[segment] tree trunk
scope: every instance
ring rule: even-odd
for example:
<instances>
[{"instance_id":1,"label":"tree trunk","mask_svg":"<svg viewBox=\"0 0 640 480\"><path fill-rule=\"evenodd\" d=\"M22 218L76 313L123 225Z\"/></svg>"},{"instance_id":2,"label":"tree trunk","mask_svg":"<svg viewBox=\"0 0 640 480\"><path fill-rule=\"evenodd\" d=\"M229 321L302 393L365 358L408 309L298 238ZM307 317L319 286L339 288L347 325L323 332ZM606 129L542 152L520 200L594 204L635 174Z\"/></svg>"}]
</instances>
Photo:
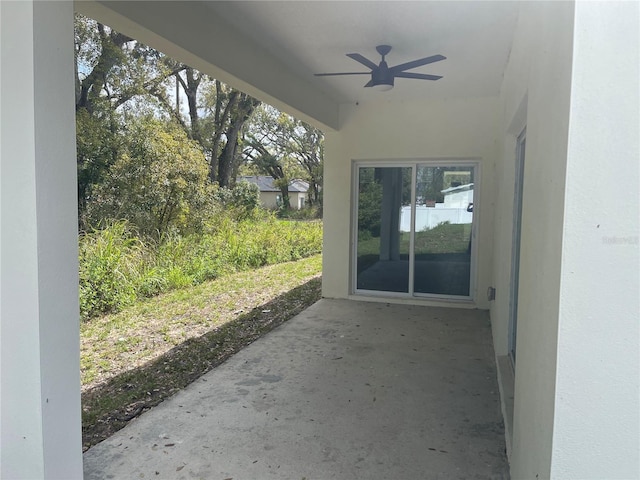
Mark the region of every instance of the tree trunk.
<instances>
[{"instance_id":1,"label":"tree trunk","mask_svg":"<svg viewBox=\"0 0 640 480\"><path fill-rule=\"evenodd\" d=\"M227 140L222 152L218 160L218 167L217 180L220 186L229 188L231 185L231 174L233 170L233 164L235 160L238 144L238 136L241 126L237 125L232 125L230 131L227 132Z\"/></svg>"},{"instance_id":2,"label":"tree trunk","mask_svg":"<svg viewBox=\"0 0 640 480\"><path fill-rule=\"evenodd\" d=\"M283 207L286 211L287 210L291 209L290 198L289 199L288 189L288 185L281 185L280 189L281 191L283 203Z\"/></svg>"},{"instance_id":3,"label":"tree trunk","mask_svg":"<svg viewBox=\"0 0 640 480\"><path fill-rule=\"evenodd\" d=\"M230 97L226 111L229 111L229 122L228 127L225 133L226 139L226 143L217 161L217 182L222 186L229 187L235 183L232 178L233 172L237 170L237 163L240 159L239 151L240 137L242 130L256 108L261 102L247 95L234 91Z\"/></svg>"},{"instance_id":4,"label":"tree trunk","mask_svg":"<svg viewBox=\"0 0 640 480\"><path fill-rule=\"evenodd\" d=\"M187 78L186 85L183 84L188 105L191 127L191 133L190 137L198 142L203 147L203 142L200 121L197 105L197 97L198 91L202 78L202 74L196 74L193 68L189 67L185 70L186 78Z\"/></svg>"}]
</instances>

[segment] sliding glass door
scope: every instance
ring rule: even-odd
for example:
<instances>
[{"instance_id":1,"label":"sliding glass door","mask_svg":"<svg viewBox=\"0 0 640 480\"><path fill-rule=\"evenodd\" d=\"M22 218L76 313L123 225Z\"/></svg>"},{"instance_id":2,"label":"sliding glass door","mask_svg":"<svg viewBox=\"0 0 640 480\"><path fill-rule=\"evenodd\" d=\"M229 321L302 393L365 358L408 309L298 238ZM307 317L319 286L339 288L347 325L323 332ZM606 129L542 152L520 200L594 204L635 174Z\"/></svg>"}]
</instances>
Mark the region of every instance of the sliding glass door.
<instances>
[{"instance_id":1,"label":"sliding glass door","mask_svg":"<svg viewBox=\"0 0 640 480\"><path fill-rule=\"evenodd\" d=\"M369 165L363 164L356 167L357 178L354 276L356 292L382 293L404 296L454 297L467 299L471 297L473 263L472 252L475 169L474 163L422 163L394 166L381 164Z\"/></svg>"},{"instance_id":2,"label":"sliding glass door","mask_svg":"<svg viewBox=\"0 0 640 480\"><path fill-rule=\"evenodd\" d=\"M412 167L361 167L359 171L358 182L357 247L357 289L365 290L409 293L409 238L402 234L403 211L411 208L412 184Z\"/></svg>"}]
</instances>

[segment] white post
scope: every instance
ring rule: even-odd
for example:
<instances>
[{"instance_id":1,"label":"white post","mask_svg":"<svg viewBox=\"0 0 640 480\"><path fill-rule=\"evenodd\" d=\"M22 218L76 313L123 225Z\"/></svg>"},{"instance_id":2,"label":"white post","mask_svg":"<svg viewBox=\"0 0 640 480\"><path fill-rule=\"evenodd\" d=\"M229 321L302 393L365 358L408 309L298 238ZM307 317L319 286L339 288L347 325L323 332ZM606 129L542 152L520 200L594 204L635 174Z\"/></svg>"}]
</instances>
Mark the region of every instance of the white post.
<instances>
[{"instance_id":1,"label":"white post","mask_svg":"<svg viewBox=\"0 0 640 480\"><path fill-rule=\"evenodd\" d=\"M14 2L0 2L0 229L1 236L0 257L0 477L13 479L34 478L82 478L81 418L80 413L77 218L74 110L73 3L69 1L45 2L23 0Z\"/></svg>"}]
</instances>

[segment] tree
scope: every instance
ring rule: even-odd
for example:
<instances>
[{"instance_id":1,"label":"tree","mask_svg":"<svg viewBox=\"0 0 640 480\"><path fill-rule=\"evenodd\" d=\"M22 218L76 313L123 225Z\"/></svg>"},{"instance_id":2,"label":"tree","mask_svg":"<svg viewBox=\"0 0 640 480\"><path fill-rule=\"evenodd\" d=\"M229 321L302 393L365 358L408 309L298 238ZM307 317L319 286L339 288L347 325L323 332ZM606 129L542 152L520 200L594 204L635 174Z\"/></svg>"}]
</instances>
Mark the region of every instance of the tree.
<instances>
[{"instance_id":1,"label":"tree","mask_svg":"<svg viewBox=\"0 0 640 480\"><path fill-rule=\"evenodd\" d=\"M291 179L300 178L309 181L309 205L319 204L322 180L323 146L323 136L321 132L307 124L279 111L273 107L266 105L262 105L253 116L247 137L247 144L244 154L247 159L255 164L256 168L263 173L274 177L278 183L287 183L286 188Z\"/></svg>"},{"instance_id":2,"label":"tree","mask_svg":"<svg viewBox=\"0 0 640 480\"><path fill-rule=\"evenodd\" d=\"M103 182L107 171L121 154L126 111L147 112L157 110L150 102L151 97L149 93L159 89L167 77L171 75L171 63L160 53L139 43L127 36L119 33L100 23L76 14L75 23L75 72L78 186L78 198L80 229L84 227L88 199L92 196L93 187Z\"/></svg>"},{"instance_id":3,"label":"tree","mask_svg":"<svg viewBox=\"0 0 640 480\"><path fill-rule=\"evenodd\" d=\"M114 67L125 63L126 57L124 50L126 44L134 42L133 39L110 29L102 24L76 14L75 21L75 58L76 68L75 77L76 111L84 109L90 114L94 113L96 106L111 98L110 89L108 85Z\"/></svg>"},{"instance_id":4,"label":"tree","mask_svg":"<svg viewBox=\"0 0 640 480\"><path fill-rule=\"evenodd\" d=\"M104 218L129 220L144 235L160 235L173 227L183 233L200 229L209 210L212 197L212 187L208 179L208 165L197 143L189 139L179 126L149 117L132 120L128 128L126 145L116 161L110 168L104 182L94 188L94 194L88 206L89 221L98 222Z\"/></svg>"},{"instance_id":5,"label":"tree","mask_svg":"<svg viewBox=\"0 0 640 480\"><path fill-rule=\"evenodd\" d=\"M292 173L291 162L287 165L287 159L275 143L268 141L273 132L263 130L259 139L253 133L248 136L247 147L243 153L245 158L249 160L258 173L270 176L274 179L274 186L280 189L282 201L281 208L287 210L291 208L289 196L289 187L290 181L295 177Z\"/></svg>"},{"instance_id":6,"label":"tree","mask_svg":"<svg viewBox=\"0 0 640 480\"><path fill-rule=\"evenodd\" d=\"M308 200L311 205L319 204L320 200L320 190L322 185L323 171L324 141L324 137L321 131L303 122L285 114L280 114L279 119L282 131L282 139L285 143L288 155L295 159L305 172L304 177L309 182L309 195Z\"/></svg>"},{"instance_id":7,"label":"tree","mask_svg":"<svg viewBox=\"0 0 640 480\"><path fill-rule=\"evenodd\" d=\"M87 202L92 186L101 182L105 173L117 157L119 149L118 135L121 122L103 90L107 84L110 72L124 57L122 53L122 47L133 39L112 31L92 20L76 15L75 22L75 81L78 182L78 202L80 223L82 227Z\"/></svg>"},{"instance_id":8,"label":"tree","mask_svg":"<svg viewBox=\"0 0 640 480\"><path fill-rule=\"evenodd\" d=\"M77 145L79 214L81 228L85 228L87 220L95 221L96 208L87 216L88 203L105 196L104 183L113 183L106 177L123 166L125 159L135 160L131 153L132 141L126 138L132 130L126 125L143 117L148 121L151 117L180 126L188 138L196 143L208 162L208 178L223 187L233 187L240 166L244 161L245 132L254 113L260 105L259 101L204 74L95 21L78 15L75 22Z\"/></svg>"},{"instance_id":9,"label":"tree","mask_svg":"<svg viewBox=\"0 0 640 480\"><path fill-rule=\"evenodd\" d=\"M187 119L183 118L180 101L171 102L166 92L168 85L153 91L154 95L167 112L180 123L189 137L199 143L209 162L209 176L212 182L216 182L225 187L233 186L238 168L242 160L241 147L244 128L260 102L255 98L227 86L218 80L213 79L184 64L175 63L172 67L173 74L176 84L176 98L183 92L187 101Z\"/></svg>"}]
</instances>

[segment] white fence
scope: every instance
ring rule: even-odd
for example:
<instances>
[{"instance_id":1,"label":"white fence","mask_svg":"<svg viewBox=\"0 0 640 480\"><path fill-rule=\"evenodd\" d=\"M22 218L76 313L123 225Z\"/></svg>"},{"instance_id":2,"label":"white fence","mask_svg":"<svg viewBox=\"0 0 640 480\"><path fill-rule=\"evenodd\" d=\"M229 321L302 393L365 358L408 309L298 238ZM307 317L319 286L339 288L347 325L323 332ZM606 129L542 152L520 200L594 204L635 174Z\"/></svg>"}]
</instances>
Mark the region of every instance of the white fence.
<instances>
[{"instance_id":1,"label":"white fence","mask_svg":"<svg viewBox=\"0 0 640 480\"><path fill-rule=\"evenodd\" d=\"M464 208L427 207L422 204L416 207L416 221L415 230L420 231L432 228L443 222L448 222L452 224L468 224L472 223L473 214ZM400 224L400 232L409 232L411 228L411 206L401 207Z\"/></svg>"}]
</instances>

